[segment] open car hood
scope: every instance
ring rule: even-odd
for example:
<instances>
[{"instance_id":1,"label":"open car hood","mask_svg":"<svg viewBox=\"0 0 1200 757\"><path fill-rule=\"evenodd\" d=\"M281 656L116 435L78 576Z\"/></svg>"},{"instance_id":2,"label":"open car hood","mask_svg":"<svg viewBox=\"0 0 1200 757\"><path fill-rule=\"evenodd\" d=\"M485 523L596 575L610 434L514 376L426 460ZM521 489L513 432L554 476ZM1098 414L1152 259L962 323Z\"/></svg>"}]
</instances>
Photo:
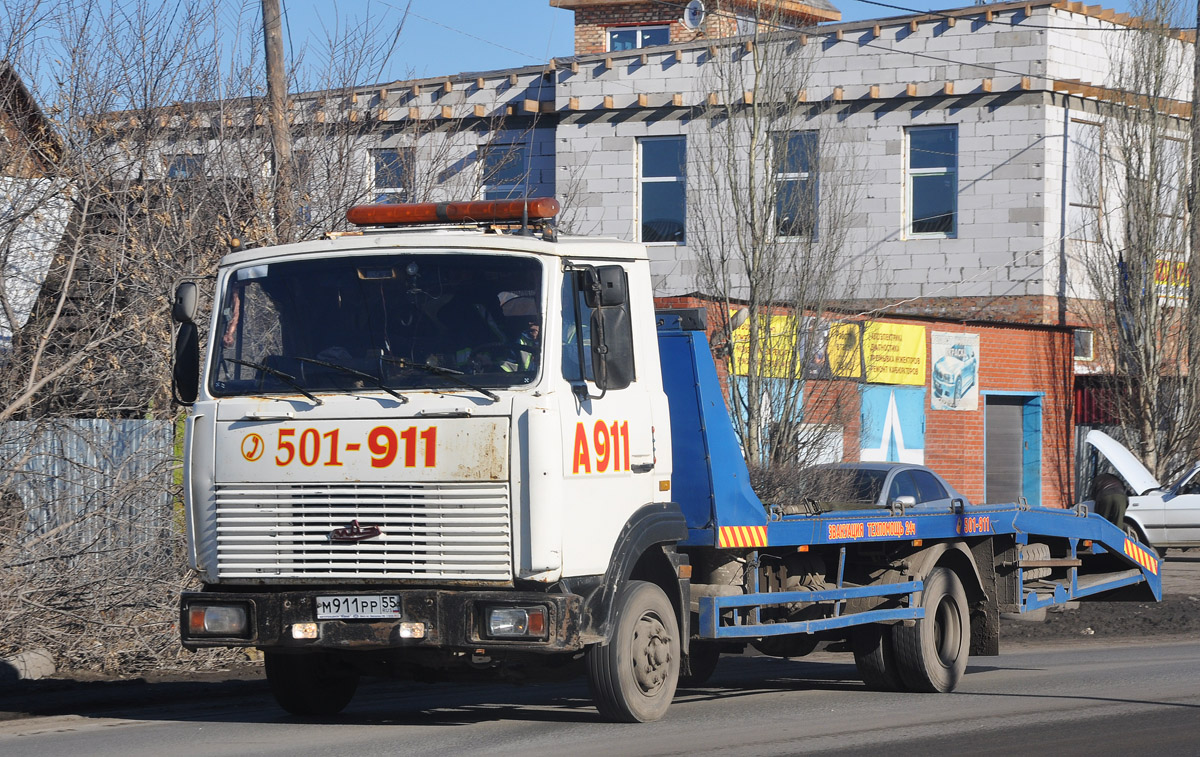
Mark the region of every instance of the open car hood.
<instances>
[{"instance_id":1,"label":"open car hood","mask_svg":"<svg viewBox=\"0 0 1200 757\"><path fill-rule=\"evenodd\" d=\"M1087 434L1085 441L1097 449L1113 466L1121 477L1140 495L1156 489L1160 489L1161 485L1142 463L1124 446L1101 431L1093 430Z\"/></svg>"}]
</instances>

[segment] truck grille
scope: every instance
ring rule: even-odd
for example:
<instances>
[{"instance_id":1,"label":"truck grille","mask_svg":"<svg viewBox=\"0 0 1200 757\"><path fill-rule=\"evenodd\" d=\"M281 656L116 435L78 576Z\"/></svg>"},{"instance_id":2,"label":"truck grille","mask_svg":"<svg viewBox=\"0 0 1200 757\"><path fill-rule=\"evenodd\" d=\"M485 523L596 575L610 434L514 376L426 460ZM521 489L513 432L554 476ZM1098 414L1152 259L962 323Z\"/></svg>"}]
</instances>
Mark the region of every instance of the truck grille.
<instances>
[{"instance_id":1,"label":"truck grille","mask_svg":"<svg viewBox=\"0 0 1200 757\"><path fill-rule=\"evenodd\" d=\"M511 536L508 483L478 483L392 484L228 484L216 486L216 516L218 571L220 578L286 579L357 578L489 581L511 580ZM377 526L382 535L360 542L332 542L329 537L332 530L347 527L356 519L362 527Z\"/></svg>"}]
</instances>

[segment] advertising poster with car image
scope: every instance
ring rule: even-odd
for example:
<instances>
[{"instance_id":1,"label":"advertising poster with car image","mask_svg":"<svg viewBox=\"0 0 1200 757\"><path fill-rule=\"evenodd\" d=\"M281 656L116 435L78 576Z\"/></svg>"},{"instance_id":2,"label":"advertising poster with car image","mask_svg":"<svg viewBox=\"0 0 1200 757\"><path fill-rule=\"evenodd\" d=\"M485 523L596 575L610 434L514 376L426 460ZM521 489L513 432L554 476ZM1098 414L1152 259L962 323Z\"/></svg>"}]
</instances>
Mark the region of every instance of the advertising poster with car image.
<instances>
[{"instance_id":1,"label":"advertising poster with car image","mask_svg":"<svg viewBox=\"0 0 1200 757\"><path fill-rule=\"evenodd\" d=\"M979 406L979 334L936 332L931 333L931 410L944 410L976 411Z\"/></svg>"}]
</instances>

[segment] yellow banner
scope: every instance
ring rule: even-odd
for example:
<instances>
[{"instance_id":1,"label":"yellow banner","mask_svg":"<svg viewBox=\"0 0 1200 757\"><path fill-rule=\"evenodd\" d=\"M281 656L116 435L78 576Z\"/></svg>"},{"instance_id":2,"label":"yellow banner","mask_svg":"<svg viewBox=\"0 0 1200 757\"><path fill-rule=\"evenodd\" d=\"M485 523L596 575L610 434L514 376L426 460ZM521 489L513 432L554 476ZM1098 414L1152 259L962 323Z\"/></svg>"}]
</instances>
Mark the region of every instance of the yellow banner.
<instances>
[{"instance_id":1,"label":"yellow banner","mask_svg":"<svg viewBox=\"0 0 1200 757\"><path fill-rule=\"evenodd\" d=\"M769 378L833 378L862 379L863 351L865 345L866 381L874 383L924 385L926 364L926 338L924 326L875 322L830 324L826 335L818 329L809 334L801 334L794 316L778 315L763 318L760 322L760 375ZM748 374L750 338L748 320L733 332L733 374L742 376ZM796 340L808 337L816 341L808 367L802 364Z\"/></svg>"},{"instance_id":2,"label":"yellow banner","mask_svg":"<svg viewBox=\"0 0 1200 757\"><path fill-rule=\"evenodd\" d=\"M794 316L777 315L760 318L759 340L761 353L759 375L770 378L789 378L800 375L802 367L797 364L796 343L797 330ZM750 323L748 319L733 331L733 371L735 375L744 376L749 374L750 350Z\"/></svg>"},{"instance_id":3,"label":"yellow banner","mask_svg":"<svg viewBox=\"0 0 1200 757\"><path fill-rule=\"evenodd\" d=\"M867 322L864 332L864 344L867 382L875 383L924 385L926 368L926 335L924 326L874 322Z\"/></svg>"},{"instance_id":4,"label":"yellow banner","mask_svg":"<svg viewBox=\"0 0 1200 757\"><path fill-rule=\"evenodd\" d=\"M862 361L860 335L861 331L859 323L838 323L831 325L827 342L828 360L832 376L840 378L862 379Z\"/></svg>"}]
</instances>

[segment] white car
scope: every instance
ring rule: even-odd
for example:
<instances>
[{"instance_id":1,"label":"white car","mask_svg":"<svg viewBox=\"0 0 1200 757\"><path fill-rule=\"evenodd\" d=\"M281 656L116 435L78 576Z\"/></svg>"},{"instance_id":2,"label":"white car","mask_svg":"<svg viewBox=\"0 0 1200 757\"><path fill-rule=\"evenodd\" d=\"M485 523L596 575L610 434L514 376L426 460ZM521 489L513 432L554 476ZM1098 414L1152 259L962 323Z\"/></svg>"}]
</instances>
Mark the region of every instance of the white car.
<instances>
[{"instance_id":1,"label":"white car","mask_svg":"<svg viewBox=\"0 0 1200 757\"><path fill-rule=\"evenodd\" d=\"M1171 485L1163 486L1127 448L1101 431L1093 430L1086 435L1086 442L1096 448L1108 461L1134 492L1125 515L1126 530L1136 529L1135 536L1141 541L1159 549L1200 547L1200 463L1195 464Z\"/></svg>"}]
</instances>

